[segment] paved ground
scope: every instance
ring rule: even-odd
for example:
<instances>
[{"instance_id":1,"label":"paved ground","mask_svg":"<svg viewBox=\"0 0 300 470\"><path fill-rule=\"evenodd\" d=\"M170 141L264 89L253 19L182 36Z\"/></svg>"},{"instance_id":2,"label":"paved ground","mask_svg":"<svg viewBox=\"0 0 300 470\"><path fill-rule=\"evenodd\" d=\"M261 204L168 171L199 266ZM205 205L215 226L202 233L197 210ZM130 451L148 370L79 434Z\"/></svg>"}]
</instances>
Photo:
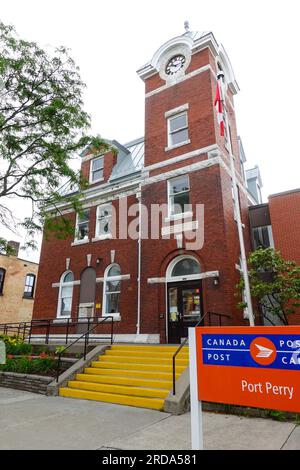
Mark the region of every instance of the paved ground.
<instances>
[{"instance_id":1,"label":"paved ground","mask_svg":"<svg viewBox=\"0 0 300 470\"><path fill-rule=\"evenodd\" d=\"M190 414L174 416L156 411L75 399L44 396L0 387L0 449L110 449L185 450L190 449ZM209 413L204 413L204 444L206 449L300 449L300 428L291 423L284 423L258 418L247 418Z\"/></svg>"}]
</instances>

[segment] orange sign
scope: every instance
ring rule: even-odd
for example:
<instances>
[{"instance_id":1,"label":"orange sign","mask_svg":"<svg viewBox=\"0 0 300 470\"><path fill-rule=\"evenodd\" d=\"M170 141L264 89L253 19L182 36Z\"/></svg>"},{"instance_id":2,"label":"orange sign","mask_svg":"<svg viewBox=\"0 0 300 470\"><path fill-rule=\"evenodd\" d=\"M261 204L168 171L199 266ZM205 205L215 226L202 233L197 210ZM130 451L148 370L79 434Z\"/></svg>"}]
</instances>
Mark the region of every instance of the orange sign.
<instances>
[{"instance_id":1,"label":"orange sign","mask_svg":"<svg viewBox=\"0 0 300 470\"><path fill-rule=\"evenodd\" d=\"M300 412L300 327L295 326L278 327L196 327L196 336L198 396L199 401L206 401L272 409L287 411Z\"/></svg>"}]
</instances>

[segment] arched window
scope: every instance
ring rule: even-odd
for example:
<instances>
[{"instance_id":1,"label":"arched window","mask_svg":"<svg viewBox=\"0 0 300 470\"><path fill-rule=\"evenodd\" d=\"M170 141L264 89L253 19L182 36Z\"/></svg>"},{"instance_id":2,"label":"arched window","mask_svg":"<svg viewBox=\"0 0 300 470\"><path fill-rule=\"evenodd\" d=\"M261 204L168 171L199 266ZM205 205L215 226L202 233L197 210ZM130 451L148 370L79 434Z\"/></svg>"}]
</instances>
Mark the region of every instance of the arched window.
<instances>
[{"instance_id":1,"label":"arched window","mask_svg":"<svg viewBox=\"0 0 300 470\"><path fill-rule=\"evenodd\" d=\"M4 268L0 268L0 295L3 294L4 282L6 270Z\"/></svg>"},{"instance_id":2,"label":"arched window","mask_svg":"<svg viewBox=\"0 0 300 470\"><path fill-rule=\"evenodd\" d=\"M61 276L59 292L58 306L57 313L57 317L71 317L72 300L73 292L74 275L71 271L67 271Z\"/></svg>"},{"instance_id":3,"label":"arched window","mask_svg":"<svg viewBox=\"0 0 300 470\"><path fill-rule=\"evenodd\" d=\"M199 262L193 257L188 255L184 255L176 258L172 260L168 267L166 276L168 282L180 281L185 280L191 280L197 278L201 271Z\"/></svg>"},{"instance_id":4,"label":"arched window","mask_svg":"<svg viewBox=\"0 0 300 470\"><path fill-rule=\"evenodd\" d=\"M121 270L119 264L113 264L108 267L105 272L104 281L103 304L103 316L108 315L119 315L119 301L121 289Z\"/></svg>"},{"instance_id":5,"label":"arched window","mask_svg":"<svg viewBox=\"0 0 300 470\"><path fill-rule=\"evenodd\" d=\"M36 277L35 274L27 274L25 280L24 292L23 297L32 299L34 294L35 281Z\"/></svg>"}]
</instances>

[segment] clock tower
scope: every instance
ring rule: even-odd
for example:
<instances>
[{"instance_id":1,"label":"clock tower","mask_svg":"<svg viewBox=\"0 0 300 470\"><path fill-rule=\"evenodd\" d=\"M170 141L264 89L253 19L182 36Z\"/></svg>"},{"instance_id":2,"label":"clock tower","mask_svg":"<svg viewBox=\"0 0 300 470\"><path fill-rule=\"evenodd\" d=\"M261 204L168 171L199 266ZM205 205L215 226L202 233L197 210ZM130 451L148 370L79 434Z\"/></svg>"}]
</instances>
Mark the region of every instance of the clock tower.
<instances>
[{"instance_id":1,"label":"clock tower","mask_svg":"<svg viewBox=\"0 0 300 470\"><path fill-rule=\"evenodd\" d=\"M145 84L145 163L142 174L141 199L150 214L152 206L167 203L168 215L162 217L162 224L169 223L169 228L160 227L160 234L171 234L169 239L155 240L141 240L142 265L141 270L141 298L148 300L141 305L142 325L148 326L149 308L156 310L157 328L161 335L165 328L168 342L176 342L186 335L187 328L199 320L199 313L214 312L225 315L225 324L244 324L243 312L237 309L237 300L235 296L235 287L240 278L239 265L241 257L235 204L238 193L247 252L249 247L248 228L248 207L249 203L236 127L234 97L239 90L230 61L224 49L217 41L211 32L187 32L168 41L157 50L150 61L138 70L138 74ZM217 114L214 105L219 74L223 77L221 83L226 133L221 135ZM188 234L201 226L203 230L203 245L194 249L189 248ZM233 168L238 187L238 192L234 191ZM200 221L197 213L199 206L204 207ZM174 209L174 202L179 203L179 209ZM183 207L185 202L189 203L188 210Z\"/></svg>"}]
</instances>

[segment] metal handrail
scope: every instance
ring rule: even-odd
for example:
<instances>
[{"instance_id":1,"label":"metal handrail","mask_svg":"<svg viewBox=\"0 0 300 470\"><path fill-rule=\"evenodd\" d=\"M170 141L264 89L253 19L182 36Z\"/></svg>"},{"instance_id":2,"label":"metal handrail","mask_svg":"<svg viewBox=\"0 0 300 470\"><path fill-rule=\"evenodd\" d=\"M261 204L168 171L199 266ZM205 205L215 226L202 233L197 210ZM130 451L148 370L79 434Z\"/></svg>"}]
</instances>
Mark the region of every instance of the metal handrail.
<instances>
[{"instance_id":1,"label":"metal handrail","mask_svg":"<svg viewBox=\"0 0 300 470\"><path fill-rule=\"evenodd\" d=\"M87 322L89 327L90 323L96 320L100 323L99 320L103 318L99 317L78 317L75 319L69 318L64 319L60 319L63 321L56 322L57 318L37 319L33 319L28 322L16 322L6 323L0 324L0 330L3 334L7 334L9 331L13 333L15 332L19 337L22 330L21 336L24 341L26 334L26 330L28 333L27 339L30 344L32 333L34 328L46 328L45 339L45 344L49 343L50 330L52 327L56 327L61 328L66 326L66 333L65 344L67 344L69 333L69 328Z\"/></svg>"},{"instance_id":2,"label":"metal handrail","mask_svg":"<svg viewBox=\"0 0 300 470\"><path fill-rule=\"evenodd\" d=\"M173 395L176 395L176 362L176 358L178 354L182 348L188 341L188 336L180 345L177 349L173 355L172 360L172 364L173 368L172 372L173 388ZM230 316L226 314L222 314L214 312L206 312L198 322L195 326L195 329L203 321L206 316L207 315L208 315L209 321L209 326L211 326L211 315L215 315L219 317L220 327L221 325L221 317L225 317L230 318Z\"/></svg>"},{"instance_id":3,"label":"metal handrail","mask_svg":"<svg viewBox=\"0 0 300 470\"><path fill-rule=\"evenodd\" d=\"M56 382L58 382L60 369L61 357L64 352L84 337L85 338L84 345L84 352L83 357L85 361L86 358L86 354L89 337L90 332L92 331L102 323L104 323L109 319L111 319L111 333L110 344L114 343L113 342L113 325L114 317L112 316L107 316L95 325L94 325L74 341L67 346L61 351L58 354L58 360L56 376Z\"/></svg>"}]
</instances>

